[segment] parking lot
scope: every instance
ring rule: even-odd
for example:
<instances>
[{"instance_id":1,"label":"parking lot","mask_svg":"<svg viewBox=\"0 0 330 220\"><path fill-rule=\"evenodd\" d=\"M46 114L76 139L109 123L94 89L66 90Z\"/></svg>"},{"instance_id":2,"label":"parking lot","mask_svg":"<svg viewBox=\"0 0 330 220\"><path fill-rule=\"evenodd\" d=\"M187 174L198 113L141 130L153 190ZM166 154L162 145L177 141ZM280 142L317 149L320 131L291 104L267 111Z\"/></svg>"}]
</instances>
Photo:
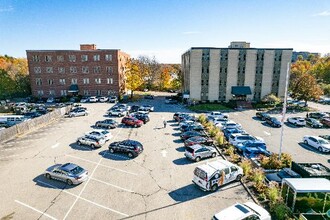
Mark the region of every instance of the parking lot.
<instances>
[{"instance_id":1,"label":"parking lot","mask_svg":"<svg viewBox=\"0 0 330 220\"><path fill-rule=\"evenodd\" d=\"M150 113L150 122L139 128L121 127L110 130L114 137L101 148L93 150L89 148L75 144L76 139L91 129L95 122L107 118L104 113L114 104L104 103L83 104L91 113L87 116L72 118L63 118L29 134L2 143L0 147L0 175L1 183L0 218L4 217L18 219L184 219L210 219L216 212L237 202L244 202L251 199L240 183L236 182L228 185L213 193L203 192L192 184L193 170L199 164L207 163L205 160L197 163L189 162L184 156L184 149L183 144L179 139L179 132L172 118L174 111L186 111L179 105L171 105L165 104L165 97L155 97L155 100L141 100L140 104L151 104L155 106L155 112ZM72 162L80 165L89 171L89 180L77 186L72 186L56 181L46 179L42 174L50 165ZM107 148L110 142L123 140L128 138L139 141L144 145L144 152L132 160L123 154L109 154ZM279 137L279 131L262 125L252 118L252 111L230 113L230 117L241 123L246 130L252 133L257 129L268 132L272 135L262 135L267 142ZM304 149L295 152L304 152L315 155L315 158L324 158L315 153ZM300 145L296 146L287 145L283 150L292 147L291 152ZM163 128L163 119L168 121L167 127ZM292 133L298 136L296 130L302 130L292 128ZM211 162L217 158L206 160ZM115 119L120 122L120 118Z\"/></svg>"}]
</instances>

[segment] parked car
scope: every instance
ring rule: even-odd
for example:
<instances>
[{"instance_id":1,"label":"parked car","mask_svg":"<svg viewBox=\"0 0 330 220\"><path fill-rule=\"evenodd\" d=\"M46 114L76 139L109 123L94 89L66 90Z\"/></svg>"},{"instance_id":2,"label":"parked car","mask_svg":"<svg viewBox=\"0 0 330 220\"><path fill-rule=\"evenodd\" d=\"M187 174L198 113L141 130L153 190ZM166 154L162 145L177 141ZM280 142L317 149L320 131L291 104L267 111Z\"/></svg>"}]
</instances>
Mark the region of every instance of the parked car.
<instances>
[{"instance_id":1,"label":"parked car","mask_svg":"<svg viewBox=\"0 0 330 220\"><path fill-rule=\"evenodd\" d=\"M154 106L148 105L142 105L139 109L139 111L144 111L153 112L154 110Z\"/></svg>"},{"instance_id":2,"label":"parked car","mask_svg":"<svg viewBox=\"0 0 330 220\"><path fill-rule=\"evenodd\" d=\"M230 135L233 134L239 133L242 134L246 134L246 131L243 130L238 128L225 128L223 131L224 135L227 141L228 140L229 140Z\"/></svg>"},{"instance_id":3,"label":"parked car","mask_svg":"<svg viewBox=\"0 0 330 220\"><path fill-rule=\"evenodd\" d=\"M108 115L111 116L116 116L121 117L127 114L127 111L123 109L115 108L117 109L111 109L108 111Z\"/></svg>"},{"instance_id":4,"label":"parked car","mask_svg":"<svg viewBox=\"0 0 330 220\"><path fill-rule=\"evenodd\" d=\"M292 124L296 126L305 126L306 124L306 122L304 118L300 116L295 116L297 117L289 117L287 120L287 122Z\"/></svg>"},{"instance_id":5,"label":"parked car","mask_svg":"<svg viewBox=\"0 0 330 220\"><path fill-rule=\"evenodd\" d=\"M221 211L213 216L212 220L271 220L271 217L269 213L263 208L255 203L251 202L247 202L243 204L237 203Z\"/></svg>"},{"instance_id":6,"label":"parked car","mask_svg":"<svg viewBox=\"0 0 330 220\"><path fill-rule=\"evenodd\" d=\"M243 142L236 145L235 146L236 149L239 153L243 153L244 152L246 148L253 148L251 147L266 149L267 147L264 141L261 141L249 140L244 142Z\"/></svg>"},{"instance_id":7,"label":"parked car","mask_svg":"<svg viewBox=\"0 0 330 220\"><path fill-rule=\"evenodd\" d=\"M270 152L265 149L261 147L246 147L243 152L243 156L246 158L251 159L260 157L262 155L267 157L271 156L271 152Z\"/></svg>"},{"instance_id":8,"label":"parked car","mask_svg":"<svg viewBox=\"0 0 330 220\"><path fill-rule=\"evenodd\" d=\"M203 132L193 131L187 131L183 133L180 135L180 138L183 140L185 140L192 137L196 136L200 136L204 137L207 135Z\"/></svg>"},{"instance_id":9,"label":"parked car","mask_svg":"<svg viewBox=\"0 0 330 220\"><path fill-rule=\"evenodd\" d=\"M212 158L216 157L217 151L213 147L197 144L194 145L186 147L185 154L186 158L193 160L197 162L201 160L201 159L208 158L212 157Z\"/></svg>"},{"instance_id":10,"label":"parked car","mask_svg":"<svg viewBox=\"0 0 330 220\"><path fill-rule=\"evenodd\" d=\"M266 123L273 127L277 127L277 128L281 127L281 122L275 117L267 117L265 120Z\"/></svg>"},{"instance_id":11,"label":"parked car","mask_svg":"<svg viewBox=\"0 0 330 220\"><path fill-rule=\"evenodd\" d=\"M154 96L152 95L146 95L145 94L144 99L154 99Z\"/></svg>"},{"instance_id":12,"label":"parked car","mask_svg":"<svg viewBox=\"0 0 330 220\"><path fill-rule=\"evenodd\" d=\"M330 152L330 143L326 140L320 137L316 136L309 136L307 135L303 137L303 142L307 145L311 146L317 149L318 151L326 153Z\"/></svg>"},{"instance_id":13,"label":"parked car","mask_svg":"<svg viewBox=\"0 0 330 220\"><path fill-rule=\"evenodd\" d=\"M69 118L70 117L85 116L86 116L90 113L86 110L84 109L75 109L71 111L68 113Z\"/></svg>"},{"instance_id":14,"label":"parked car","mask_svg":"<svg viewBox=\"0 0 330 220\"><path fill-rule=\"evenodd\" d=\"M138 112L140 108L140 106L138 105L132 105L130 109L130 112Z\"/></svg>"},{"instance_id":15,"label":"parked car","mask_svg":"<svg viewBox=\"0 0 330 220\"><path fill-rule=\"evenodd\" d=\"M247 141L258 141L260 142L265 141L263 139L259 137L255 137L251 135L247 134L232 134L229 139L229 142L233 145L235 146L239 144L240 143Z\"/></svg>"},{"instance_id":16,"label":"parked car","mask_svg":"<svg viewBox=\"0 0 330 220\"><path fill-rule=\"evenodd\" d=\"M208 117L221 118L229 118L229 115L228 114L217 111L213 111L207 115Z\"/></svg>"},{"instance_id":17,"label":"parked car","mask_svg":"<svg viewBox=\"0 0 330 220\"><path fill-rule=\"evenodd\" d=\"M42 114L36 111L32 112L28 112L24 114L24 117L28 118L32 118L30 119L35 118L41 116Z\"/></svg>"},{"instance_id":18,"label":"parked car","mask_svg":"<svg viewBox=\"0 0 330 220\"><path fill-rule=\"evenodd\" d=\"M106 119L102 121L97 121L95 124L96 127L101 127L110 129L111 127L112 129L117 127L118 125L118 124L115 120L111 119Z\"/></svg>"},{"instance_id":19,"label":"parked car","mask_svg":"<svg viewBox=\"0 0 330 220\"><path fill-rule=\"evenodd\" d=\"M82 103L87 103L89 101L89 97L82 97L80 101Z\"/></svg>"},{"instance_id":20,"label":"parked car","mask_svg":"<svg viewBox=\"0 0 330 220\"><path fill-rule=\"evenodd\" d=\"M130 126L137 127L141 127L143 123L144 122L134 117L128 116L127 116L123 118L121 122L123 124Z\"/></svg>"},{"instance_id":21,"label":"parked car","mask_svg":"<svg viewBox=\"0 0 330 220\"><path fill-rule=\"evenodd\" d=\"M117 97L115 96L110 96L108 99L110 103L116 103L117 101Z\"/></svg>"},{"instance_id":22,"label":"parked car","mask_svg":"<svg viewBox=\"0 0 330 220\"><path fill-rule=\"evenodd\" d=\"M150 121L150 119L148 115L149 114L139 113L141 112L136 112L129 115L142 121L143 121L144 125L145 124Z\"/></svg>"},{"instance_id":23,"label":"parked car","mask_svg":"<svg viewBox=\"0 0 330 220\"><path fill-rule=\"evenodd\" d=\"M229 121L215 125L218 127L220 127L221 131L222 130L230 128L235 128L242 129L242 128L241 124L237 123L233 121Z\"/></svg>"},{"instance_id":24,"label":"parked car","mask_svg":"<svg viewBox=\"0 0 330 220\"><path fill-rule=\"evenodd\" d=\"M192 123L194 124L190 124L181 126L180 130L182 131L180 132L185 132L191 130L199 131L203 131L204 129L204 127L199 123Z\"/></svg>"},{"instance_id":25,"label":"parked car","mask_svg":"<svg viewBox=\"0 0 330 220\"><path fill-rule=\"evenodd\" d=\"M111 143L109 146L109 152L112 153L118 152L125 153L131 158L133 157L137 157L139 154L143 152L143 146L140 142L132 140L123 140L125 141L115 142Z\"/></svg>"},{"instance_id":26,"label":"parked car","mask_svg":"<svg viewBox=\"0 0 330 220\"><path fill-rule=\"evenodd\" d=\"M98 101L97 97L95 96L91 96L90 98L89 96L89 101L90 103L94 103Z\"/></svg>"},{"instance_id":27,"label":"parked car","mask_svg":"<svg viewBox=\"0 0 330 220\"><path fill-rule=\"evenodd\" d=\"M189 126L190 125L195 124L195 121L189 120L185 120L187 121L183 121L179 123L179 128L181 131L181 127L185 126Z\"/></svg>"},{"instance_id":28,"label":"parked car","mask_svg":"<svg viewBox=\"0 0 330 220\"><path fill-rule=\"evenodd\" d=\"M103 144L104 146L105 140L103 137L91 136L81 136L83 137L79 137L76 142L79 145L85 145L89 146L94 149L94 148L98 148L102 147Z\"/></svg>"},{"instance_id":29,"label":"parked car","mask_svg":"<svg viewBox=\"0 0 330 220\"><path fill-rule=\"evenodd\" d=\"M323 112L311 112L309 113L308 114L308 118L320 119L325 117L329 117L329 115L327 113Z\"/></svg>"},{"instance_id":30,"label":"parked car","mask_svg":"<svg viewBox=\"0 0 330 220\"><path fill-rule=\"evenodd\" d=\"M213 123L215 125L219 123L224 123L222 122L226 123L228 120L228 118L224 118L223 116L223 118L213 117L209 117L208 120L209 121Z\"/></svg>"},{"instance_id":31,"label":"parked car","mask_svg":"<svg viewBox=\"0 0 330 220\"><path fill-rule=\"evenodd\" d=\"M277 182L280 186L282 182L283 177L284 178L300 178L301 176L297 173L289 168L283 168L283 169L277 172L273 173L266 174L265 178L265 182L268 183L270 183L272 181Z\"/></svg>"},{"instance_id":32,"label":"parked car","mask_svg":"<svg viewBox=\"0 0 330 220\"><path fill-rule=\"evenodd\" d=\"M326 140L330 141L330 135L320 135L318 136Z\"/></svg>"},{"instance_id":33,"label":"parked car","mask_svg":"<svg viewBox=\"0 0 330 220\"><path fill-rule=\"evenodd\" d=\"M212 138L210 138L199 136L194 136L196 137L187 138L189 139L185 140L184 144L187 148L187 146L191 146L197 144L207 145L208 146L213 145L214 142Z\"/></svg>"},{"instance_id":34,"label":"parked car","mask_svg":"<svg viewBox=\"0 0 330 220\"><path fill-rule=\"evenodd\" d=\"M99 138L103 138L106 140L104 141L108 141L113 137L111 133L112 132L106 131L108 130L99 129L95 129L91 131L86 133L87 136L93 136Z\"/></svg>"},{"instance_id":35,"label":"parked car","mask_svg":"<svg viewBox=\"0 0 330 220\"><path fill-rule=\"evenodd\" d=\"M99 102L107 102L108 101L108 97L105 97L103 96L98 98Z\"/></svg>"},{"instance_id":36,"label":"parked car","mask_svg":"<svg viewBox=\"0 0 330 220\"><path fill-rule=\"evenodd\" d=\"M306 118L306 125L307 125L313 128L322 128L323 126L324 125L317 120L318 119L312 118Z\"/></svg>"},{"instance_id":37,"label":"parked car","mask_svg":"<svg viewBox=\"0 0 330 220\"><path fill-rule=\"evenodd\" d=\"M177 100L173 99L166 99L165 102L167 104L176 104L179 102Z\"/></svg>"},{"instance_id":38,"label":"parked car","mask_svg":"<svg viewBox=\"0 0 330 220\"><path fill-rule=\"evenodd\" d=\"M320 121L324 126L329 127L330 127L330 118L322 118Z\"/></svg>"},{"instance_id":39,"label":"parked car","mask_svg":"<svg viewBox=\"0 0 330 220\"><path fill-rule=\"evenodd\" d=\"M88 178L88 171L81 167L75 164L71 163L68 163L64 164L60 164L54 165L50 167L46 170L44 174L47 179L53 179L65 182L69 185L78 184L83 182L87 180Z\"/></svg>"},{"instance_id":40,"label":"parked car","mask_svg":"<svg viewBox=\"0 0 330 220\"><path fill-rule=\"evenodd\" d=\"M263 121L267 119L265 118L270 118L271 117L268 113L264 112L256 112L256 117L257 117Z\"/></svg>"}]
</instances>

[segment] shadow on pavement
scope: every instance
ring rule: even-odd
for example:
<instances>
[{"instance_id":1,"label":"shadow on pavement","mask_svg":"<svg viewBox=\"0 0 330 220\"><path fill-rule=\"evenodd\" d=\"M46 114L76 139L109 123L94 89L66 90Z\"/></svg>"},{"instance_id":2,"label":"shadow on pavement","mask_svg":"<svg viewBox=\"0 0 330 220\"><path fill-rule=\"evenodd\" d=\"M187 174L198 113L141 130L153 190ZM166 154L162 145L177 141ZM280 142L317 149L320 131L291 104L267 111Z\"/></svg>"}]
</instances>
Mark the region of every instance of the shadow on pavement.
<instances>
[{"instance_id":1,"label":"shadow on pavement","mask_svg":"<svg viewBox=\"0 0 330 220\"><path fill-rule=\"evenodd\" d=\"M99 156L100 154L103 158L117 161L122 161L131 160L131 158L130 158L125 154L115 152L114 154L109 153L108 150L104 150L100 152L99 151Z\"/></svg>"},{"instance_id":2,"label":"shadow on pavement","mask_svg":"<svg viewBox=\"0 0 330 220\"><path fill-rule=\"evenodd\" d=\"M184 157L185 158L180 158L173 160L173 163L177 165L187 165L195 163L194 162L190 160L188 160L188 159Z\"/></svg>"},{"instance_id":3,"label":"shadow on pavement","mask_svg":"<svg viewBox=\"0 0 330 220\"><path fill-rule=\"evenodd\" d=\"M205 192L197 188L194 184L189 184L191 185L188 185L172 191L169 194L169 196L176 201L183 202L189 201L197 198L202 197L206 195L211 194L206 192Z\"/></svg>"},{"instance_id":4,"label":"shadow on pavement","mask_svg":"<svg viewBox=\"0 0 330 220\"><path fill-rule=\"evenodd\" d=\"M42 174L39 175L32 180L37 184L35 185L37 185L41 187L48 188L63 190L64 189L69 189L75 187L75 185L71 185L71 186L67 184L67 183L52 179L48 179Z\"/></svg>"},{"instance_id":5,"label":"shadow on pavement","mask_svg":"<svg viewBox=\"0 0 330 220\"><path fill-rule=\"evenodd\" d=\"M179 152L185 152L185 146L180 146L182 147L178 147L175 149Z\"/></svg>"},{"instance_id":6,"label":"shadow on pavement","mask_svg":"<svg viewBox=\"0 0 330 220\"><path fill-rule=\"evenodd\" d=\"M82 145L78 145L75 141L73 144L72 142L69 146L73 149L75 150L86 151L90 151L94 150L94 149L88 146Z\"/></svg>"}]
</instances>

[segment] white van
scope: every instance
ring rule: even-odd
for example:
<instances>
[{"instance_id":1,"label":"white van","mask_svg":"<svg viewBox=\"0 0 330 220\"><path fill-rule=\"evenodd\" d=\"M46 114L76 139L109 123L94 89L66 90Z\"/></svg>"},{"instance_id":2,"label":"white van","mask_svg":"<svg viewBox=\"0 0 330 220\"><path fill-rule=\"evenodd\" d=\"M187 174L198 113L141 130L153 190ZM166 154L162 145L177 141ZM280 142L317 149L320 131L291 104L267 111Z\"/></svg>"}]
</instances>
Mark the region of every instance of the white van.
<instances>
[{"instance_id":1,"label":"white van","mask_svg":"<svg viewBox=\"0 0 330 220\"><path fill-rule=\"evenodd\" d=\"M196 167L194 171L193 183L194 183L204 191L215 191L223 185L233 181L240 181L243 175L243 169L240 167L228 161L224 160L219 160L212 162Z\"/></svg>"},{"instance_id":2,"label":"white van","mask_svg":"<svg viewBox=\"0 0 330 220\"><path fill-rule=\"evenodd\" d=\"M28 119L22 115L3 115L5 116L0 116L0 123L9 125L10 126L15 125L24 121L27 121Z\"/></svg>"}]
</instances>

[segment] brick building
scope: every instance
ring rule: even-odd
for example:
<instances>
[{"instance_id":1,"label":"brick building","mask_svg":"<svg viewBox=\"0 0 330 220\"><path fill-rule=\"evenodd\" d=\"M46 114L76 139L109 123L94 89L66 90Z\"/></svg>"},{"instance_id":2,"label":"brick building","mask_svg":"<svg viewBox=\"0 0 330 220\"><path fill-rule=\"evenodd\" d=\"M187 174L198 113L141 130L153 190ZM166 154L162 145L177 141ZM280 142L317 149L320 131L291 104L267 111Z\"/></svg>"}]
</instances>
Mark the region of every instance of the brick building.
<instances>
[{"instance_id":1,"label":"brick building","mask_svg":"<svg viewBox=\"0 0 330 220\"><path fill-rule=\"evenodd\" d=\"M71 95L94 96L98 96L119 95L125 93L125 79L124 74L126 61L131 57L127 54L117 49L96 49L96 45L92 44L81 44L79 50L26 50L31 84L32 95L36 97L58 97Z\"/></svg>"}]
</instances>

